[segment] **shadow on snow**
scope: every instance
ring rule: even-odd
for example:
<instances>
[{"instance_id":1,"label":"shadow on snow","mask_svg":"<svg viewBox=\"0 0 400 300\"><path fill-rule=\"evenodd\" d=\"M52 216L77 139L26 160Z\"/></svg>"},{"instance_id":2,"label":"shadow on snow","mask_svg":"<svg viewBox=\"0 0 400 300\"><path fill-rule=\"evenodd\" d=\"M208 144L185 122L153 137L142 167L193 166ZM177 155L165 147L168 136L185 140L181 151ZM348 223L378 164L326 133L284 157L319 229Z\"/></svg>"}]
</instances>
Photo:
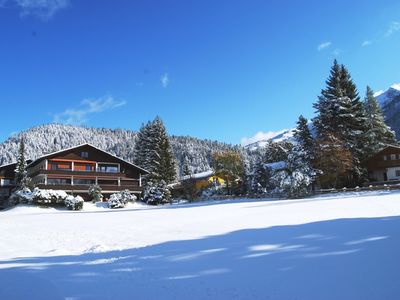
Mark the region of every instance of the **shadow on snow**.
<instances>
[{"instance_id":1,"label":"shadow on snow","mask_svg":"<svg viewBox=\"0 0 400 300\"><path fill-rule=\"evenodd\" d=\"M209 299L387 299L397 299L400 294L399 272L400 268L400 217L343 219L288 226L241 230L223 235L207 237L195 240L173 241L142 248L100 253L91 253L74 256L57 256L22 258L0 262L0 299Z\"/></svg>"}]
</instances>

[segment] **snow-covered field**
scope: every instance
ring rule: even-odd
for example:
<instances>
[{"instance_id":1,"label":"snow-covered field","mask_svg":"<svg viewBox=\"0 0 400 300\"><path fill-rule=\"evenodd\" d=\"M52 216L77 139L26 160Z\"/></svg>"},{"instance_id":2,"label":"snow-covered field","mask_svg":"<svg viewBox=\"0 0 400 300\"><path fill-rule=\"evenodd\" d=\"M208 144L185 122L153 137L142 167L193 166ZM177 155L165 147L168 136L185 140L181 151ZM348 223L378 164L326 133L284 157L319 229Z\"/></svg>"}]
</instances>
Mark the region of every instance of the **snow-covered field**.
<instances>
[{"instance_id":1,"label":"snow-covered field","mask_svg":"<svg viewBox=\"0 0 400 300\"><path fill-rule=\"evenodd\" d=\"M400 299L400 192L365 192L307 199L274 201L262 200L238 200L154 207L135 204L119 210L112 210L86 203L83 211L79 212L23 206L0 212L0 299L232 299Z\"/></svg>"}]
</instances>

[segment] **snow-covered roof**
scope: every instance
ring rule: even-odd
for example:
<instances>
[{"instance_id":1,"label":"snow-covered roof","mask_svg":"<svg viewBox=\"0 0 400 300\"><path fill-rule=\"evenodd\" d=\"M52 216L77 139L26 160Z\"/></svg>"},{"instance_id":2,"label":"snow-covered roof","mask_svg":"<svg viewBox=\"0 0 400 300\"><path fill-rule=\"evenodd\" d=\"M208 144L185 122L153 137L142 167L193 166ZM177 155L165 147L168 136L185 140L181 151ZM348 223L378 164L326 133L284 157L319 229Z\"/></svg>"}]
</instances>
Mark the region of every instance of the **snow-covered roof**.
<instances>
[{"instance_id":1,"label":"snow-covered roof","mask_svg":"<svg viewBox=\"0 0 400 300\"><path fill-rule=\"evenodd\" d=\"M86 146L87 146L91 147L102 152L115 158L141 170L147 173L149 173L148 171L132 163L114 155L95 146L91 144L87 143L85 143L65 149L53 152L42 156L34 160L30 163L29 163L27 167L28 167L35 164L37 162L50 156L61 153L81 147Z\"/></svg>"},{"instance_id":2,"label":"snow-covered roof","mask_svg":"<svg viewBox=\"0 0 400 300\"><path fill-rule=\"evenodd\" d=\"M393 148L399 151L400 147L396 145L391 145L389 144L385 146L378 151L374 153L371 157L367 159L367 161L375 159L378 155L379 155L385 150L389 148Z\"/></svg>"},{"instance_id":3,"label":"snow-covered roof","mask_svg":"<svg viewBox=\"0 0 400 300\"><path fill-rule=\"evenodd\" d=\"M266 169L267 168L274 170L281 170L286 168L286 162L282 161L277 161L279 162L268 163L264 165Z\"/></svg>"},{"instance_id":4,"label":"snow-covered roof","mask_svg":"<svg viewBox=\"0 0 400 300\"><path fill-rule=\"evenodd\" d=\"M209 177L214 175L214 171L213 170L210 170L206 171L194 174L188 175L182 177L181 180L196 179L208 178Z\"/></svg>"},{"instance_id":5,"label":"snow-covered roof","mask_svg":"<svg viewBox=\"0 0 400 300\"><path fill-rule=\"evenodd\" d=\"M0 166L0 168L2 168L10 166L15 164L18 162L15 162L11 163Z\"/></svg>"},{"instance_id":6,"label":"snow-covered roof","mask_svg":"<svg viewBox=\"0 0 400 300\"><path fill-rule=\"evenodd\" d=\"M14 165L18 164L16 163L18 162L11 162L13 163L4 164L6 165L1 165L0 168L8 167ZM26 163L29 164L33 161L29 159L30 160L26 160Z\"/></svg>"}]
</instances>

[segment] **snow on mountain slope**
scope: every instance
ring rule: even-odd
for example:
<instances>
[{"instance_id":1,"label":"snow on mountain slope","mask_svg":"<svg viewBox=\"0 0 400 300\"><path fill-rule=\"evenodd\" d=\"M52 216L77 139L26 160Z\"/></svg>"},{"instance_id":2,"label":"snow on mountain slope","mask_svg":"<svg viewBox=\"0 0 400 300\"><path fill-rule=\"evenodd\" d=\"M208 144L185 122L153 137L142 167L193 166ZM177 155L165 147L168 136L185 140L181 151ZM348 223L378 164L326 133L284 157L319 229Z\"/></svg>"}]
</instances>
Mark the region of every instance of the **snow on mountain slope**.
<instances>
[{"instance_id":1,"label":"snow on mountain slope","mask_svg":"<svg viewBox=\"0 0 400 300\"><path fill-rule=\"evenodd\" d=\"M136 136L136 132L130 130L102 128L95 128L58 124L48 124L31 128L7 139L7 140L0 144L0 165L15 162L17 158L20 138L24 137L26 148L26 157L30 159L34 159L44 154L68 148L85 143L90 143L102 149L129 161L134 161L134 149ZM231 150L234 146L215 141L207 140L203 140L188 136L171 136L171 145L181 173L184 161L188 162L190 171L194 173L205 171L210 169L212 165L212 153L220 151Z\"/></svg>"},{"instance_id":2,"label":"snow on mountain slope","mask_svg":"<svg viewBox=\"0 0 400 300\"><path fill-rule=\"evenodd\" d=\"M93 209L77 212L29 207L19 207L0 213L0 299L220 299L306 299L310 300L357 299L397 299L400 292L400 282L398 278L400 237L400 192L364 192L306 199L273 201L263 200L237 200L168 206L151 208L134 206L119 210Z\"/></svg>"},{"instance_id":3,"label":"snow on mountain slope","mask_svg":"<svg viewBox=\"0 0 400 300\"><path fill-rule=\"evenodd\" d=\"M387 89L388 90L383 91L379 91L374 94L375 97L382 107L389 101L393 100L396 97L400 96L400 84L394 84Z\"/></svg>"},{"instance_id":4,"label":"snow on mountain slope","mask_svg":"<svg viewBox=\"0 0 400 300\"><path fill-rule=\"evenodd\" d=\"M391 129L395 131L397 139L400 139L400 84L393 84L390 88L383 92L375 93L375 97L380 104L385 118L386 123Z\"/></svg>"},{"instance_id":5,"label":"snow on mountain slope","mask_svg":"<svg viewBox=\"0 0 400 300\"><path fill-rule=\"evenodd\" d=\"M294 128L292 129L286 129L276 132L268 134L268 138L263 138L255 142L249 143L245 143L244 147L252 151L262 148L264 148L270 141L274 142L289 141L294 141L293 135L294 133ZM243 145L243 141L242 139L242 143Z\"/></svg>"}]
</instances>

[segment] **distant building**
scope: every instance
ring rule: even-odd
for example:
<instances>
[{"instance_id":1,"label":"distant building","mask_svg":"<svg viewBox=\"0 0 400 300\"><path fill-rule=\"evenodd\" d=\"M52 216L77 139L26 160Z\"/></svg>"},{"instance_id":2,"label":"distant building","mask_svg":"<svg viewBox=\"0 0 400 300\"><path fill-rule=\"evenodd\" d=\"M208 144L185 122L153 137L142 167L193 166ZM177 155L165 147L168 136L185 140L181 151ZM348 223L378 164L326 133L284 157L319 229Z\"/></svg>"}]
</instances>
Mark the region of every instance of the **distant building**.
<instances>
[{"instance_id":1,"label":"distant building","mask_svg":"<svg viewBox=\"0 0 400 300\"><path fill-rule=\"evenodd\" d=\"M220 186L225 184L225 181L221 178L215 175L214 171L211 170L203 172L189 175L181 177L181 182L185 182L186 181L191 180L194 182L196 190L200 191L201 190L205 188L207 188L213 185Z\"/></svg>"},{"instance_id":2,"label":"distant building","mask_svg":"<svg viewBox=\"0 0 400 300\"><path fill-rule=\"evenodd\" d=\"M176 196L182 196L184 192L184 184L193 184L194 190L196 194L203 190L213 186L216 187L225 185L225 181L220 177L215 175L214 170L206 171L185 176L181 177L180 181L176 183L168 185L173 189L173 194Z\"/></svg>"},{"instance_id":3,"label":"distant building","mask_svg":"<svg viewBox=\"0 0 400 300\"><path fill-rule=\"evenodd\" d=\"M400 147L390 145L381 150L374 155L368 159L366 163L368 171L370 181L374 182L378 182L393 181L400 180Z\"/></svg>"}]
</instances>

